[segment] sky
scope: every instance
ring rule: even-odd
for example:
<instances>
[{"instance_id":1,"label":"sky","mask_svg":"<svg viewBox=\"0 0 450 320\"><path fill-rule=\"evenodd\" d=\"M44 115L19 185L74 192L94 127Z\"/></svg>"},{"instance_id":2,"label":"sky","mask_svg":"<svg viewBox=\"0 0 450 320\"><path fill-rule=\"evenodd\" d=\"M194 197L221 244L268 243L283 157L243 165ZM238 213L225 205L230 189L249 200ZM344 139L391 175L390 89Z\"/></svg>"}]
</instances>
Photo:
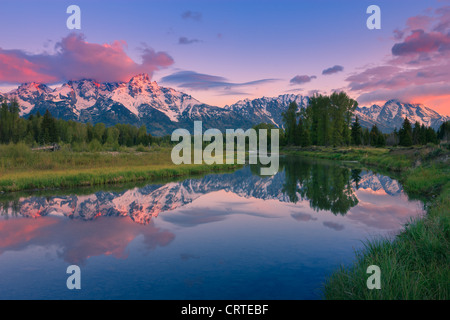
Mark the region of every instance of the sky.
<instances>
[{"instance_id":1,"label":"sky","mask_svg":"<svg viewBox=\"0 0 450 320\"><path fill-rule=\"evenodd\" d=\"M351 0L279 1L255 0L153 1L49 0L45 1L1 0L2 24L0 36L0 92L6 92L25 82L40 82L50 85L57 85L67 81L88 78L103 82L112 81L127 81L136 74L146 73L161 86L171 87L191 95L202 102L220 107L245 99L276 96L287 93L309 95L316 93L329 94L334 91L345 91L363 107L393 99L414 103L422 103L444 115L450 115L450 0ZM71 14L66 12L69 5L78 5L81 11L81 29L68 29L66 22ZM377 5L380 9L381 29L368 29L366 22L371 15L366 12L369 5Z\"/></svg>"}]
</instances>

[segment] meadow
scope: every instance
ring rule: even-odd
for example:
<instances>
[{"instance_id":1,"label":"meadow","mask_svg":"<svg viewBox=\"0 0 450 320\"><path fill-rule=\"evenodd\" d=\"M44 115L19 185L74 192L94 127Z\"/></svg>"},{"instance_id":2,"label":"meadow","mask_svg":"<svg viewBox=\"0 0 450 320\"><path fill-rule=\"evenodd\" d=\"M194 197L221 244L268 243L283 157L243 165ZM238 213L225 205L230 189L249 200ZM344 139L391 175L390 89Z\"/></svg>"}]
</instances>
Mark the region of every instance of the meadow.
<instances>
[{"instance_id":1,"label":"meadow","mask_svg":"<svg viewBox=\"0 0 450 320\"><path fill-rule=\"evenodd\" d=\"M176 177L194 175L206 172L212 172L230 170L241 167L237 165L177 165L173 164L170 156L171 148L167 146L154 146L150 148L134 147L122 147L117 151L73 151L68 146L64 146L57 152L41 151L32 151L30 147L22 143L14 144L0 145L0 191L5 192L54 188L65 188L83 186L91 186L109 184L116 184L128 182L161 180Z\"/></svg>"}]
</instances>

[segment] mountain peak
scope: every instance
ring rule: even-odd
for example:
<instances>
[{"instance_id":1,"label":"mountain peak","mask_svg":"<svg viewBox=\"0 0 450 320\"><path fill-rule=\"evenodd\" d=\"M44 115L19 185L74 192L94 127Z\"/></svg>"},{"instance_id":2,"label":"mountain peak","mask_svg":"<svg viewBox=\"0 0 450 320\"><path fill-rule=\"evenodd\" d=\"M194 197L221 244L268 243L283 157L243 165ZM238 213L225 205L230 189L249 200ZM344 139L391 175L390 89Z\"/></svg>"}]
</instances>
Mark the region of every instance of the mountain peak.
<instances>
[{"instance_id":1,"label":"mountain peak","mask_svg":"<svg viewBox=\"0 0 450 320\"><path fill-rule=\"evenodd\" d=\"M132 77L129 82L131 83L142 82L146 83L151 82L150 79L149 75L145 73L143 73Z\"/></svg>"},{"instance_id":2,"label":"mountain peak","mask_svg":"<svg viewBox=\"0 0 450 320\"><path fill-rule=\"evenodd\" d=\"M31 83L27 83L21 84L18 88L18 90L23 91L36 92L48 92L52 90L44 84L39 83L35 82L29 82Z\"/></svg>"}]
</instances>

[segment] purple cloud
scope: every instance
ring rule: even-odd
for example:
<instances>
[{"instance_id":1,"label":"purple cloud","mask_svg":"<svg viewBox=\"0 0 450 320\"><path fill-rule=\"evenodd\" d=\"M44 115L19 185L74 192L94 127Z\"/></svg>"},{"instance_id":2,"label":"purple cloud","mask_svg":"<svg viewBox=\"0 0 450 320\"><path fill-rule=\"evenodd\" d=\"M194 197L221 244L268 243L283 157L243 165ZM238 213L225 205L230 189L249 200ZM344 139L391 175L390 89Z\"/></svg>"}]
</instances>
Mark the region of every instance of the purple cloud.
<instances>
[{"instance_id":1,"label":"purple cloud","mask_svg":"<svg viewBox=\"0 0 450 320\"><path fill-rule=\"evenodd\" d=\"M394 56L398 56L421 53L427 53L439 51L443 51L450 50L450 34L446 34L438 32L432 32L428 33L423 30L413 30L411 34L404 41L400 43L396 43L392 48L392 53Z\"/></svg>"},{"instance_id":2,"label":"purple cloud","mask_svg":"<svg viewBox=\"0 0 450 320\"><path fill-rule=\"evenodd\" d=\"M297 84L301 84L309 82L313 79L318 78L315 76L302 75L298 75L296 76L290 80L290 83L293 85Z\"/></svg>"},{"instance_id":3,"label":"purple cloud","mask_svg":"<svg viewBox=\"0 0 450 320\"><path fill-rule=\"evenodd\" d=\"M189 39L186 37L180 37L178 43L179 44L186 45L196 43L201 41L197 39Z\"/></svg>"},{"instance_id":4,"label":"purple cloud","mask_svg":"<svg viewBox=\"0 0 450 320\"><path fill-rule=\"evenodd\" d=\"M329 68L328 68L322 71L322 75L329 75L343 71L343 66L337 65L334 66Z\"/></svg>"},{"instance_id":5,"label":"purple cloud","mask_svg":"<svg viewBox=\"0 0 450 320\"><path fill-rule=\"evenodd\" d=\"M226 78L218 76L211 75L198 73L193 71L180 71L167 76L166 76L161 79L162 82L171 83L183 88L188 88L196 90L206 90L210 89L219 88L227 90L234 88L254 85L273 82L278 80L276 79L264 79L258 80L242 83L237 83L229 82Z\"/></svg>"}]
</instances>

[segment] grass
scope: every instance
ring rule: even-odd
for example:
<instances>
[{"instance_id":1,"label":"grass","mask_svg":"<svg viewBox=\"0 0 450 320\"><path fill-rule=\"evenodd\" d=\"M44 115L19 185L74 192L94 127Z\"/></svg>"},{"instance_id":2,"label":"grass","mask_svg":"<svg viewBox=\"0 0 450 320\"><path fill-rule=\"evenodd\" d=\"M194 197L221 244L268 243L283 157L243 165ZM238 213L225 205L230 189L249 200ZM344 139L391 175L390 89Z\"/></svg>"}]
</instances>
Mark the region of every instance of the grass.
<instances>
[{"instance_id":1,"label":"grass","mask_svg":"<svg viewBox=\"0 0 450 320\"><path fill-rule=\"evenodd\" d=\"M450 168L448 164L448 151L433 145L425 147L379 149L367 148L321 148L303 151L288 149L284 152L323 158L357 162L398 173L400 173L400 181L408 195L413 198L421 198L426 204L427 212L425 216L410 221L394 239L381 238L365 241L363 249L356 252L356 260L351 266L342 266L327 278L323 288L324 299L343 300L401 299L410 300L446 300L450 298L450 261L449 257L450 247ZM366 283L369 276L366 272L369 265L378 265L381 270L381 290L368 290Z\"/></svg>"},{"instance_id":2,"label":"grass","mask_svg":"<svg viewBox=\"0 0 450 320\"><path fill-rule=\"evenodd\" d=\"M170 156L171 148L155 148L148 152L140 152L132 148L125 149L120 152L75 152L65 149L57 152L33 151L23 143L15 145L0 145L0 191L6 192L52 188L71 188L81 186L90 186L110 184L118 184L128 182L161 180L175 177L195 175L203 173L237 169L240 165L176 165L172 163Z\"/></svg>"},{"instance_id":3,"label":"grass","mask_svg":"<svg viewBox=\"0 0 450 320\"><path fill-rule=\"evenodd\" d=\"M407 153L401 153L397 151L392 151L396 149L383 148L357 147L333 148L329 147L312 147L310 148L300 150L296 149L284 149L283 152L289 154L299 154L312 157L332 160L347 161L355 161L370 166L375 166L381 169L387 169L391 171L401 171L405 168L413 166L414 157Z\"/></svg>"}]
</instances>

